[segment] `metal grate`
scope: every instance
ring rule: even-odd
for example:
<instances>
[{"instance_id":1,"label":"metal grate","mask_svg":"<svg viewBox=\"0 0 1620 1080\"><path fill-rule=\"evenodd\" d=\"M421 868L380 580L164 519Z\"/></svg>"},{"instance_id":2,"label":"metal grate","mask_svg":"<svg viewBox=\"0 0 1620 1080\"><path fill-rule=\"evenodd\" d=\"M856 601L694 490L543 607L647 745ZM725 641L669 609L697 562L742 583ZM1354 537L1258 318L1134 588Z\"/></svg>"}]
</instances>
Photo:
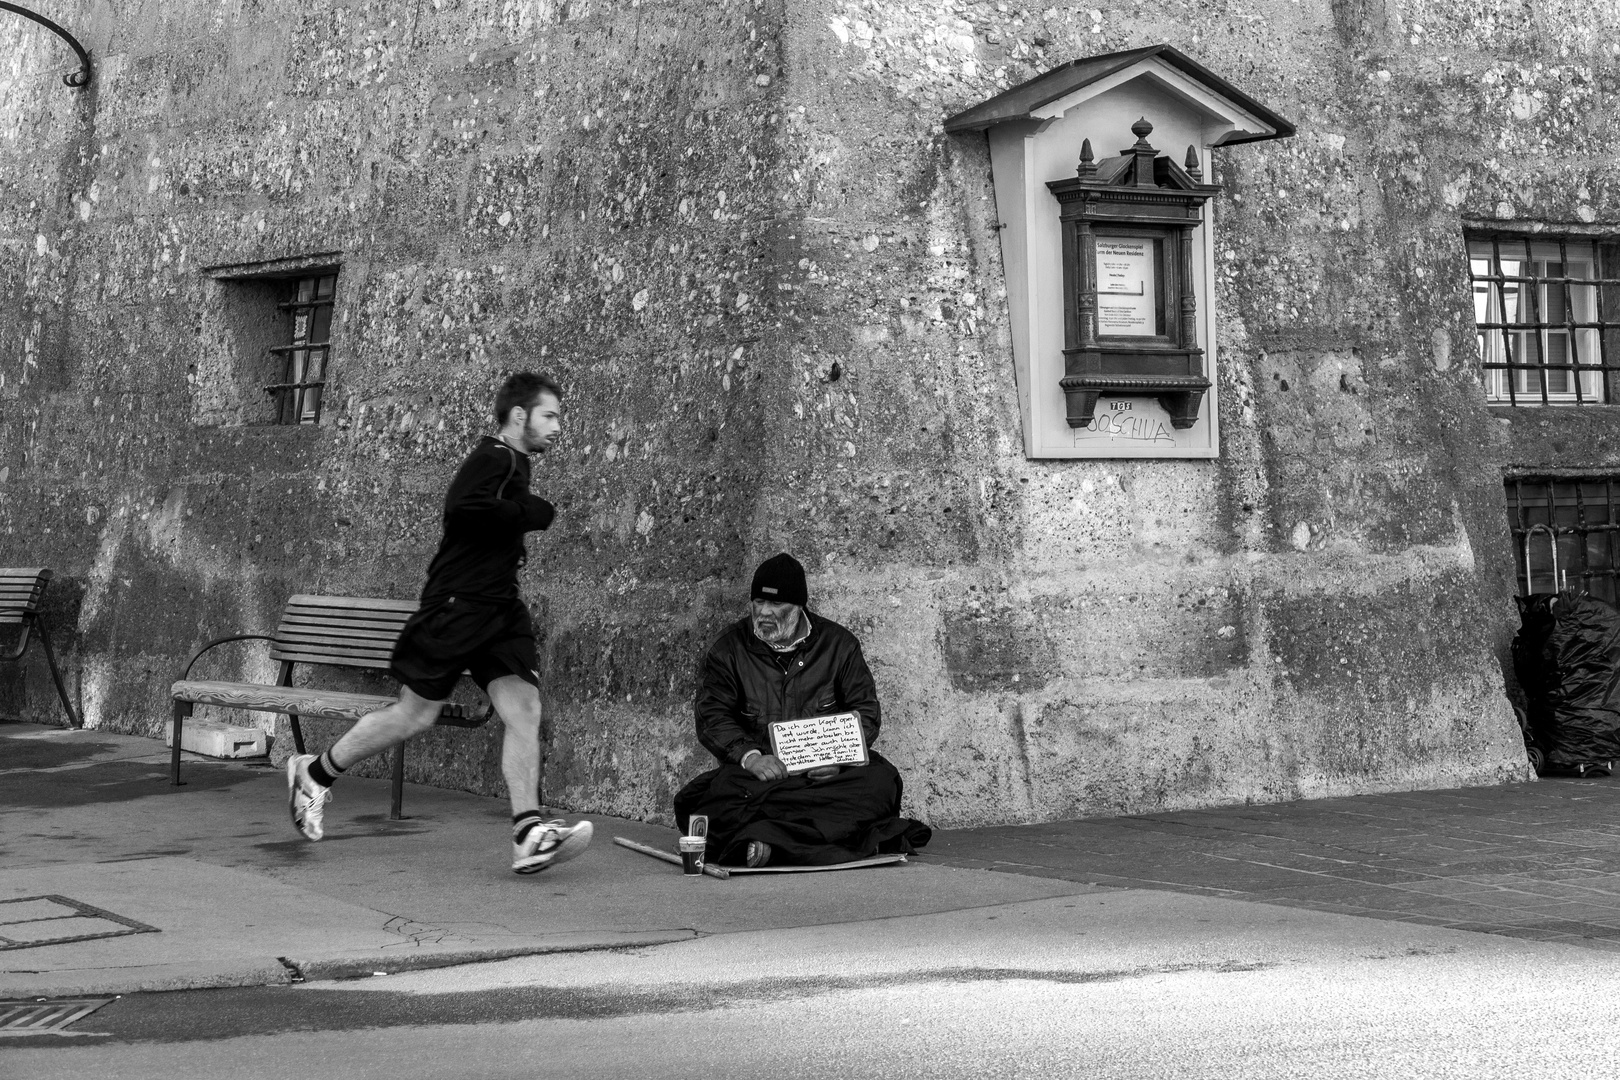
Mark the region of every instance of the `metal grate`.
<instances>
[{"instance_id":1,"label":"metal grate","mask_svg":"<svg viewBox=\"0 0 1620 1080\"><path fill-rule=\"evenodd\" d=\"M161 931L157 928L63 896L49 894L0 900L0 951L32 948Z\"/></svg>"},{"instance_id":2,"label":"metal grate","mask_svg":"<svg viewBox=\"0 0 1620 1080\"><path fill-rule=\"evenodd\" d=\"M1610 399L1610 372L1620 371L1620 309L1616 305L1618 279L1603 276L1602 245L1589 240L1557 236L1530 238L1522 235L1485 234L1469 236L1468 251L1478 343L1489 402L1517 405L1601 404Z\"/></svg>"},{"instance_id":3,"label":"metal grate","mask_svg":"<svg viewBox=\"0 0 1620 1080\"><path fill-rule=\"evenodd\" d=\"M278 305L279 310L289 313L291 331L288 345L272 348L270 352L282 359L283 382L266 386L264 390L276 396L277 423L285 425L318 424L326 379L326 371L330 350L330 336L335 298L336 272L293 279L289 300Z\"/></svg>"},{"instance_id":4,"label":"metal grate","mask_svg":"<svg viewBox=\"0 0 1620 1080\"><path fill-rule=\"evenodd\" d=\"M1508 511L1514 543L1518 586L1522 593L1560 591L1567 588L1586 592L1614 604L1620 597L1615 580L1620 576L1620 502L1620 477L1604 476L1536 477L1510 477L1506 482ZM1553 545L1555 541L1560 581L1553 581ZM1528 537L1529 588L1526 584L1526 541ZM1546 528L1552 529L1553 538L1546 536Z\"/></svg>"},{"instance_id":5,"label":"metal grate","mask_svg":"<svg viewBox=\"0 0 1620 1080\"><path fill-rule=\"evenodd\" d=\"M30 1001L0 1000L0 1037L12 1037L46 1035L75 1036L92 1036L100 1033L72 1032L64 1029L116 999L112 997Z\"/></svg>"}]
</instances>

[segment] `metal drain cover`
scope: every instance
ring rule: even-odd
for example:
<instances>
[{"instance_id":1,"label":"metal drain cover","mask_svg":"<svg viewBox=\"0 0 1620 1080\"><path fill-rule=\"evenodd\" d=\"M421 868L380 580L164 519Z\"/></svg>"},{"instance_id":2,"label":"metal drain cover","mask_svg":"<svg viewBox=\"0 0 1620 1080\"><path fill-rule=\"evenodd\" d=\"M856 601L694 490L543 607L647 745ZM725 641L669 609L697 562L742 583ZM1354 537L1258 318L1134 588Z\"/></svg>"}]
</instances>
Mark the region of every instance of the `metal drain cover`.
<instances>
[{"instance_id":1,"label":"metal drain cover","mask_svg":"<svg viewBox=\"0 0 1620 1080\"><path fill-rule=\"evenodd\" d=\"M113 997L36 1001L12 1001L0 1000L0 1037L45 1035L84 1036L98 1034L66 1031L67 1027L112 1001Z\"/></svg>"},{"instance_id":2,"label":"metal drain cover","mask_svg":"<svg viewBox=\"0 0 1620 1080\"><path fill-rule=\"evenodd\" d=\"M57 894L0 900L0 951L31 948L136 934L162 932L157 928Z\"/></svg>"}]
</instances>

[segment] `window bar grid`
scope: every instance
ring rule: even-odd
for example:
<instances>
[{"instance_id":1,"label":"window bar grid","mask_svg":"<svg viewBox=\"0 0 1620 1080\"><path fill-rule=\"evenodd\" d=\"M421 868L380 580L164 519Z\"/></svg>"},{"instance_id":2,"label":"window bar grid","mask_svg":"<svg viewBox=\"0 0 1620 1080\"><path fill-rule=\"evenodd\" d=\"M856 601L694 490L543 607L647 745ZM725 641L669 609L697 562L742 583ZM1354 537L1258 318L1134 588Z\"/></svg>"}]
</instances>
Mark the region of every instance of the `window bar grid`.
<instances>
[{"instance_id":1,"label":"window bar grid","mask_svg":"<svg viewBox=\"0 0 1620 1080\"><path fill-rule=\"evenodd\" d=\"M283 357L283 381L265 388L275 394L278 402L277 423L285 425L318 424L324 396L325 370L330 351L330 340L314 340L324 308L327 333L319 336L329 339L330 311L335 302L335 273L295 279L291 299L277 304L278 310L290 313L293 319L292 344L272 348L269 352Z\"/></svg>"},{"instance_id":2,"label":"window bar grid","mask_svg":"<svg viewBox=\"0 0 1620 1080\"><path fill-rule=\"evenodd\" d=\"M1606 275L1616 268L1596 242L1579 257L1591 260L1591 276L1581 277L1569 273L1569 238L1551 236L1539 242L1557 244L1561 273L1535 273L1533 238L1499 234L1487 236L1475 234L1469 238L1475 244L1489 243L1489 272L1481 272L1470 260L1470 279L1485 290L1488 321L1475 320L1482 341L1497 343L1501 358L1481 357L1485 372L1502 372L1507 389L1496 400L1507 405L1534 404L1534 400L1520 402L1519 374L1536 371L1541 404L1604 404L1612 398L1610 387L1620 365L1609 346L1608 335L1620 327L1613 315L1620 307L1613 300L1620 278ZM1568 345L1563 362L1549 363L1544 342L1548 330L1562 330ZM1565 371L1576 383L1561 402L1553 402L1548 371ZM1542 311L1541 288L1556 285L1563 289L1558 315ZM1507 274L1503 261L1503 247L1524 255L1523 272ZM1574 310L1576 289L1589 296L1593 312L1583 321ZM1522 339L1528 334L1535 334L1536 357L1529 356ZM1594 348L1589 341L1583 346L1579 331L1595 331L1599 342ZM1581 375L1597 376L1597 386L1589 393ZM1507 310L1510 288L1518 303L1511 319ZM1520 340L1515 350L1515 331Z\"/></svg>"},{"instance_id":3,"label":"window bar grid","mask_svg":"<svg viewBox=\"0 0 1620 1080\"><path fill-rule=\"evenodd\" d=\"M1506 480L1510 526L1515 550L1514 562L1520 571L1514 587L1527 595L1541 584L1526 557L1533 559L1536 551L1526 552L1525 540L1531 529L1543 523L1553 530L1552 543L1558 545L1560 565L1576 564L1578 581L1575 588L1612 604L1616 603L1620 572L1619 506L1615 503L1617 477L1588 475L1575 477L1513 477ZM1565 572L1566 582L1553 582L1552 591L1562 591L1568 580ZM1550 573L1550 563L1539 569Z\"/></svg>"}]
</instances>

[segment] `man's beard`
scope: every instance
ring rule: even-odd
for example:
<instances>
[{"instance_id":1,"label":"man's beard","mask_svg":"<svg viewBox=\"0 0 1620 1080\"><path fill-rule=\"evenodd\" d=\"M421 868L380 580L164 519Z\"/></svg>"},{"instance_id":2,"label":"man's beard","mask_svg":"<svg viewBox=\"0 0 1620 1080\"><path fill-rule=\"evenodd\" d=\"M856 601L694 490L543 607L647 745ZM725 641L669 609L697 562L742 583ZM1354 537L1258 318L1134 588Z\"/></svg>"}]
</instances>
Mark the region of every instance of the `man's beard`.
<instances>
[{"instance_id":1,"label":"man's beard","mask_svg":"<svg viewBox=\"0 0 1620 1080\"><path fill-rule=\"evenodd\" d=\"M773 645L784 645L791 641L799 630L803 616L802 611L796 611L790 620L777 620L772 623L774 629L769 631L762 625L762 621L756 616L753 621L753 627L757 636L767 643Z\"/></svg>"}]
</instances>

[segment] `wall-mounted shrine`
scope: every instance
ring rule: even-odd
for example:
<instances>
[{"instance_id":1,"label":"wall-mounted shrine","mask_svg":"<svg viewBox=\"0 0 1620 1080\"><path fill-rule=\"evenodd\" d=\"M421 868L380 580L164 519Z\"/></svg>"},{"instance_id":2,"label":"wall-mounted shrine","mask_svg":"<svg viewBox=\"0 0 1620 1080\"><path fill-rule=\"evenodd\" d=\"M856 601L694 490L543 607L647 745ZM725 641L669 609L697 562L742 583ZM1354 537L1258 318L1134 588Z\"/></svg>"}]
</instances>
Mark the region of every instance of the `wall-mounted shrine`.
<instances>
[{"instance_id":1,"label":"wall-mounted shrine","mask_svg":"<svg viewBox=\"0 0 1620 1080\"><path fill-rule=\"evenodd\" d=\"M1033 458L1215 457L1219 452L1214 386L1213 252L1209 234L1218 186L1207 182L1214 147L1291 136L1295 130L1287 121L1167 44L1072 61L947 119L948 133L986 132L991 152L1026 454Z\"/></svg>"}]
</instances>

